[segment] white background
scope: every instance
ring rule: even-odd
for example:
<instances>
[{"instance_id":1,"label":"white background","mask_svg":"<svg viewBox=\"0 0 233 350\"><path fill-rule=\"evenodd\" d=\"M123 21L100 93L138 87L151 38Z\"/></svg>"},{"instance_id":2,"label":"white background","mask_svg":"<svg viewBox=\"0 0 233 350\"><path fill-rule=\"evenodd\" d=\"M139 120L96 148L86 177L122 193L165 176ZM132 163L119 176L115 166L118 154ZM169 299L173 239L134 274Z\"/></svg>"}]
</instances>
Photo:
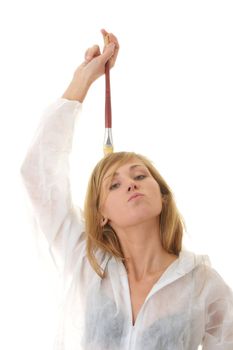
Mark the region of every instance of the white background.
<instances>
[{"instance_id":1,"label":"white background","mask_svg":"<svg viewBox=\"0 0 233 350\"><path fill-rule=\"evenodd\" d=\"M232 211L233 185L232 153L233 145L232 129L233 57L233 1L218 0L172 1L73 1L69 0L9 1L1 4L0 12L1 60L0 69L1 117L1 244L0 249L1 285L1 349L52 349L58 298L58 280L47 250L46 241L34 237L19 173L20 166L45 108L63 94L71 79L74 71L83 60L86 49L95 44L103 45L100 29L104 28L117 36L121 47L116 65L111 72L113 131L115 151L134 151L145 155L152 160L173 191L177 205L185 219L188 232L185 239L186 247L198 253L208 254L214 267L231 287L233 287L233 255L232 251L233 235ZM103 155L102 150L104 131L104 76L91 87L83 106L83 111L76 130L71 158L71 180L74 201L82 207L89 174Z\"/></svg>"}]
</instances>

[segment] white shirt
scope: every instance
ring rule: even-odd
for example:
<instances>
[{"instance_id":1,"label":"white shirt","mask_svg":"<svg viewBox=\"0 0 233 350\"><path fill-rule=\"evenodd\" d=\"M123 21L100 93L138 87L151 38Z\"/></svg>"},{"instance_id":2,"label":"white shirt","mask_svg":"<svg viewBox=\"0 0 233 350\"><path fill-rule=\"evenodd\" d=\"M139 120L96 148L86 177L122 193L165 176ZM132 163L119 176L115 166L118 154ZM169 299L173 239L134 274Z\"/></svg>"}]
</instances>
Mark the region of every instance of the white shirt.
<instances>
[{"instance_id":1,"label":"white shirt","mask_svg":"<svg viewBox=\"0 0 233 350\"><path fill-rule=\"evenodd\" d=\"M24 182L38 227L47 238L51 255L62 277L64 290L64 302L53 350L196 350L201 344L204 350L233 350L233 294L231 289L211 266L208 256L182 250L178 259L171 264L153 286L139 312L134 327L132 321L132 311L127 274L123 263L99 250L96 257L106 272L106 278L102 280L92 268L86 256L85 225L81 210L72 205L69 178L69 155L71 151L75 124L82 106L80 102L58 98L44 112L21 169L22 178Z\"/></svg>"}]
</instances>

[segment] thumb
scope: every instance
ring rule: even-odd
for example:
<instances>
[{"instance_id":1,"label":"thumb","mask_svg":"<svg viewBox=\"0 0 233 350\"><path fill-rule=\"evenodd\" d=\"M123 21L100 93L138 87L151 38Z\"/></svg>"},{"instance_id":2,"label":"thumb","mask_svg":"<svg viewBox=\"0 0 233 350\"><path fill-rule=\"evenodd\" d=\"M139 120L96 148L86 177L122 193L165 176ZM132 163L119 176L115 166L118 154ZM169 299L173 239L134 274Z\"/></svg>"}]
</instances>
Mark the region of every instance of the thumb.
<instances>
[{"instance_id":1,"label":"thumb","mask_svg":"<svg viewBox=\"0 0 233 350\"><path fill-rule=\"evenodd\" d=\"M113 56L115 48L115 44L113 43L109 43L111 44L108 44L105 48L103 53L102 54L103 62L104 64Z\"/></svg>"}]
</instances>

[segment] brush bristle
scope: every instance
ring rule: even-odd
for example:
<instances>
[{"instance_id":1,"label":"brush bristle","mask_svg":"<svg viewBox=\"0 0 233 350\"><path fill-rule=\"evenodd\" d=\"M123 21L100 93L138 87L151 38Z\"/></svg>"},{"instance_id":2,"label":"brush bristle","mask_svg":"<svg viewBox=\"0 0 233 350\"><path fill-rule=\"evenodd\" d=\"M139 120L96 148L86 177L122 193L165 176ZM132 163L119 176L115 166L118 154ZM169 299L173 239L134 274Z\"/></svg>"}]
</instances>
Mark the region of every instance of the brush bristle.
<instances>
[{"instance_id":1,"label":"brush bristle","mask_svg":"<svg viewBox=\"0 0 233 350\"><path fill-rule=\"evenodd\" d=\"M113 153L113 147L111 146L104 146L104 150L103 148L104 152L104 155L106 155L110 153Z\"/></svg>"}]
</instances>

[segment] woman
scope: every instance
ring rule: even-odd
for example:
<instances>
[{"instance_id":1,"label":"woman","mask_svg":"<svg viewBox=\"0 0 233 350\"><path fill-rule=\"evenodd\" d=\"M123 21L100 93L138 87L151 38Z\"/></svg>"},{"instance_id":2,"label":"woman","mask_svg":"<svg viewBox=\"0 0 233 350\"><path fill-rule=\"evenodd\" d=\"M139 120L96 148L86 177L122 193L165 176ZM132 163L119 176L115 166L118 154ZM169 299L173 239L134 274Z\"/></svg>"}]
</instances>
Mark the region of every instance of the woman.
<instances>
[{"instance_id":1,"label":"woman","mask_svg":"<svg viewBox=\"0 0 233 350\"><path fill-rule=\"evenodd\" d=\"M123 350L127 349L138 350L196 350L200 346L206 350L233 350L233 300L232 291L212 267L207 256L197 255L182 248L182 236L185 225L174 201L171 190L159 173L146 157L132 152L120 152L107 155L96 166L89 181L83 214L79 209L74 207L71 200L69 177L69 155L71 151L73 135L76 121L89 88L95 80L104 74L106 61L110 60L110 69L114 66L119 50L119 45L116 37L102 29L103 36L109 34L110 44L105 47L102 54L97 44L86 51L85 60L76 70L70 84L62 97L56 101L45 112L21 169L22 178L28 192L38 226L48 239L50 251L64 282L64 305L62 310L54 349L59 350L83 349L88 350Z\"/></svg>"}]
</instances>

